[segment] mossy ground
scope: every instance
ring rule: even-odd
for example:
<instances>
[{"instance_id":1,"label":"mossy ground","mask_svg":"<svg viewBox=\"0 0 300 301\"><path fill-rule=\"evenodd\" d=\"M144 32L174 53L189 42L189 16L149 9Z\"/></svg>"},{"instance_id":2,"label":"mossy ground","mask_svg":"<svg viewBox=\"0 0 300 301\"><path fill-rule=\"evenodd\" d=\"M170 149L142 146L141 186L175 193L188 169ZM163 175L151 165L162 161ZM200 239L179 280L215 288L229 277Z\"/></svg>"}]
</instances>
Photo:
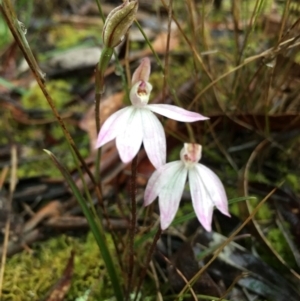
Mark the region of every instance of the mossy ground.
<instances>
[{"instance_id":1,"label":"mossy ground","mask_svg":"<svg viewBox=\"0 0 300 301\"><path fill-rule=\"evenodd\" d=\"M101 300L97 298L105 298L105 293L109 297L110 287L106 275L103 262L100 255L99 250L91 233L89 233L85 238L76 238L64 235L52 238L44 242L40 242L34 246L31 253L24 251L9 258L6 263L4 287L3 288L3 301L10 301L41 300L62 275L72 251L75 251L74 264L74 273L72 278L71 287L65 299L67 301L73 301L84 294L89 289L95 295L88 300ZM109 235L107 237L109 242Z\"/></svg>"}]
</instances>

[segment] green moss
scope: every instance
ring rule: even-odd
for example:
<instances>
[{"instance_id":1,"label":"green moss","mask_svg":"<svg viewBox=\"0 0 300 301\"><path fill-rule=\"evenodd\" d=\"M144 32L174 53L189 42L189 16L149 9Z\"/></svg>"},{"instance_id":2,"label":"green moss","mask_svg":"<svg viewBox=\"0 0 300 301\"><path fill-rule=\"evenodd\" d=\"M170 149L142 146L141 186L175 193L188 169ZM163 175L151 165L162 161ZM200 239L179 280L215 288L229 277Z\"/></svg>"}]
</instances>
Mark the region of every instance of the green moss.
<instances>
[{"instance_id":1,"label":"green moss","mask_svg":"<svg viewBox=\"0 0 300 301\"><path fill-rule=\"evenodd\" d=\"M56 107L59 109L61 108L70 100L72 96L70 92L71 90L71 84L66 81L62 80L52 80L47 83L47 88L52 98L55 102ZM36 83L27 93L23 95L22 99L22 103L25 109L41 109L50 110L49 105L45 98L43 93Z\"/></svg>"},{"instance_id":2,"label":"green moss","mask_svg":"<svg viewBox=\"0 0 300 301\"><path fill-rule=\"evenodd\" d=\"M300 192L299 181L299 175L294 174L290 173L287 175L286 176L286 180L287 184L289 184L294 191L296 191Z\"/></svg>"},{"instance_id":3,"label":"green moss","mask_svg":"<svg viewBox=\"0 0 300 301\"><path fill-rule=\"evenodd\" d=\"M0 50L3 46L4 47L10 43L12 39L12 36L8 28L4 19L5 18L0 18Z\"/></svg>"},{"instance_id":4,"label":"green moss","mask_svg":"<svg viewBox=\"0 0 300 301\"><path fill-rule=\"evenodd\" d=\"M253 181L257 181L261 183L265 183L268 184L270 183L268 179L267 179L263 173L257 172L252 172L250 171L248 176L248 180L249 182Z\"/></svg>"},{"instance_id":5,"label":"green moss","mask_svg":"<svg viewBox=\"0 0 300 301\"><path fill-rule=\"evenodd\" d=\"M173 147L167 157L167 161L169 162L176 161L180 160L180 152L183 146L180 145L176 147Z\"/></svg>"},{"instance_id":6,"label":"green moss","mask_svg":"<svg viewBox=\"0 0 300 301\"><path fill-rule=\"evenodd\" d=\"M269 241L274 249L278 254L282 257L289 267L294 268L295 268L296 264L295 265L295 260L287 242L285 238L280 229L276 228L274 228L269 230L266 236ZM277 259L272 260L269 256L264 256L264 259L272 265L276 267L280 266Z\"/></svg>"},{"instance_id":7,"label":"green moss","mask_svg":"<svg viewBox=\"0 0 300 301\"><path fill-rule=\"evenodd\" d=\"M55 47L59 49L65 49L76 46L80 45L85 40L90 37L97 38L97 37L101 37L101 27L95 26L87 28L79 28L75 26L65 25L61 25L54 28L50 31L49 36L50 43L55 44Z\"/></svg>"},{"instance_id":8,"label":"green moss","mask_svg":"<svg viewBox=\"0 0 300 301\"><path fill-rule=\"evenodd\" d=\"M269 220L273 217L273 213L268 204L266 203L264 203L260 208L257 214L255 215L255 219L258 220L264 221ZM250 205L253 210L260 202L260 200L258 196L256 199L251 199L250 201Z\"/></svg>"},{"instance_id":9,"label":"green moss","mask_svg":"<svg viewBox=\"0 0 300 301\"><path fill-rule=\"evenodd\" d=\"M86 290L90 289L95 292L96 299L88 299L91 300L103 300L104 296L99 294L105 292L109 295L112 295L110 284L105 275L104 263L101 258L98 247L91 233L89 233L85 239L73 238L63 235L38 244L34 248L34 253L30 254L25 251L15 255L7 260L5 274L5 278L3 290L3 301L14 300L12 301L37 300L41 300L62 275L69 258L72 250L76 251L74 261L74 272L70 289L65 300L74 300L78 297L83 295ZM110 238L108 237L109 246L110 244Z\"/></svg>"}]
</instances>

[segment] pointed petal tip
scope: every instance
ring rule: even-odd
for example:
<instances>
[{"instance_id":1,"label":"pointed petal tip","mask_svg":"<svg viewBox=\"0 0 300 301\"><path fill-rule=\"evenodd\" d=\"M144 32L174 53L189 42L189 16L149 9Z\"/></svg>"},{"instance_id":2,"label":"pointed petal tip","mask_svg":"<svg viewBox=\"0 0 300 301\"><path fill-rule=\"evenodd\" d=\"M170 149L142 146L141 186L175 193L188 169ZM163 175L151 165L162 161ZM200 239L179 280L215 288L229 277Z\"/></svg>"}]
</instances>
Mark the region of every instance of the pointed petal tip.
<instances>
[{"instance_id":1,"label":"pointed petal tip","mask_svg":"<svg viewBox=\"0 0 300 301\"><path fill-rule=\"evenodd\" d=\"M208 232L211 232L212 230L212 229L211 225L204 225L202 224L203 228Z\"/></svg>"},{"instance_id":2,"label":"pointed petal tip","mask_svg":"<svg viewBox=\"0 0 300 301\"><path fill-rule=\"evenodd\" d=\"M211 232L212 230L212 211L211 214L205 215L201 214L200 216L197 216L198 220L203 227L206 231Z\"/></svg>"},{"instance_id":3,"label":"pointed petal tip","mask_svg":"<svg viewBox=\"0 0 300 301\"><path fill-rule=\"evenodd\" d=\"M167 227L164 227L161 223L161 230L163 231L167 229Z\"/></svg>"},{"instance_id":4,"label":"pointed petal tip","mask_svg":"<svg viewBox=\"0 0 300 301\"><path fill-rule=\"evenodd\" d=\"M196 112L189 111L179 107L173 105L163 104L152 104L148 105L148 107L151 111L169 118L172 119L182 122L193 122L210 119L209 118L209 117L204 116Z\"/></svg>"},{"instance_id":5,"label":"pointed petal tip","mask_svg":"<svg viewBox=\"0 0 300 301\"><path fill-rule=\"evenodd\" d=\"M127 164L131 162L135 156L137 154L130 152L125 152L119 151L119 155L121 160L124 164Z\"/></svg>"},{"instance_id":6,"label":"pointed petal tip","mask_svg":"<svg viewBox=\"0 0 300 301\"><path fill-rule=\"evenodd\" d=\"M221 211L224 215L231 218L231 214L227 211Z\"/></svg>"},{"instance_id":7,"label":"pointed petal tip","mask_svg":"<svg viewBox=\"0 0 300 301\"><path fill-rule=\"evenodd\" d=\"M231 216L228 209L228 202L226 198L225 201L224 199L221 205L220 204L217 206L216 207L221 213L229 217L231 217Z\"/></svg>"},{"instance_id":8,"label":"pointed petal tip","mask_svg":"<svg viewBox=\"0 0 300 301\"><path fill-rule=\"evenodd\" d=\"M97 141L94 148L97 149L103 146L105 143L103 143L103 138L102 136L101 138L99 133L97 140Z\"/></svg>"},{"instance_id":9,"label":"pointed petal tip","mask_svg":"<svg viewBox=\"0 0 300 301\"><path fill-rule=\"evenodd\" d=\"M198 121L202 121L211 119L209 118L211 117L207 117L202 115L198 113L194 113L198 115L190 116L190 117L194 119L192 120Z\"/></svg>"},{"instance_id":10,"label":"pointed petal tip","mask_svg":"<svg viewBox=\"0 0 300 301\"><path fill-rule=\"evenodd\" d=\"M150 205L155 199L157 197L153 198L152 196L152 199L149 191L146 191L144 197L143 206L146 207Z\"/></svg>"},{"instance_id":11,"label":"pointed petal tip","mask_svg":"<svg viewBox=\"0 0 300 301\"><path fill-rule=\"evenodd\" d=\"M165 222L161 217L160 224L162 232L163 231L167 229L170 225L170 223L169 222Z\"/></svg>"}]
</instances>

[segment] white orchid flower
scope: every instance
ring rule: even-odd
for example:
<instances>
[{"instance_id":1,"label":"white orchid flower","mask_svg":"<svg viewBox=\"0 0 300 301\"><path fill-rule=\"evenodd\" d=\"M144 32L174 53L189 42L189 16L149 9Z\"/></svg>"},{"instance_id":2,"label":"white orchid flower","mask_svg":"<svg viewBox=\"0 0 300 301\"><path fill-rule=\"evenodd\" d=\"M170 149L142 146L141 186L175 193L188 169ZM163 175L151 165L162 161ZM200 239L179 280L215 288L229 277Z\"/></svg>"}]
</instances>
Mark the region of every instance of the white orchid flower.
<instances>
[{"instance_id":1,"label":"white orchid flower","mask_svg":"<svg viewBox=\"0 0 300 301\"><path fill-rule=\"evenodd\" d=\"M152 203L157 197L159 198L160 220L162 230L165 230L171 223L176 215L183 192L187 178L188 176L193 207L199 221L207 231L211 231L212 218L214 205L225 215L230 216L228 209L228 203L226 193L223 185L217 175L211 170L198 162L201 157L202 146L198 144L185 143L180 155L181 160L165 164L155 171L150 178L145 191L144 204L146 206Z\"/></svg>"},{"instance_id":2,"label":"white orchid flower","mask_svg":"<svg viewBox=\"0 0 300 301\"><path fill-rule=\"evenodd\" d=\"M185 110L176 106L164 104L148 104L149 99L152 86L148 81L150 73L150 62L148 58L145 58L137 69L133 75L133 85L130 92L130 98L132 106L126 107L114 113L106 120L101 128L96 145L97 149L110 141L116 138L116 145L121 159L124 163L128 163L135 157L143 143L146 152L150 161L156 169L162 166L166 161L166 139L163 127L154 113L156 113L175 120L183 122L192 122L209 119L197 113Z\"/></svg>"}]
</instances>

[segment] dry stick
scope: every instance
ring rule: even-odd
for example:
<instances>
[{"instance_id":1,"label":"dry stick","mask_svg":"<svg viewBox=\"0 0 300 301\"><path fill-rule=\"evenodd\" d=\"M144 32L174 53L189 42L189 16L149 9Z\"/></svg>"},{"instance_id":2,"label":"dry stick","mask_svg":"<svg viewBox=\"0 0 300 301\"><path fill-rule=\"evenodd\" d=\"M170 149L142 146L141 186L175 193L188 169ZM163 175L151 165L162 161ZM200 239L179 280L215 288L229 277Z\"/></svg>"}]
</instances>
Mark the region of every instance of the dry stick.
<instances>
[{"instance_id":1,"label":"dry stick","mask_svg":"<svg viewBox=\"0 0 300 301\"><path fill-rule=\"evenodd\" d=\"M166 88L167 82L167 78L169 71L168 66L169 68L169 52L170 44L171 30L172 14L172 10L173 0L170 0L169 4L168 17L168 31L166 47L165 53L164 74L163 82L162 97L164 99L166 98L167 86Z\"/></svg>"},{"instance_id":2,"label":"dry stick","mask_svg":"<svg viewBox=\"0 0 300 301\"><path fill-rule=\"evenodd\" d=\"M160 227L159 227L153 239L153 241L147 254L145 265L145 266L142 271L137 285L135 296L133 301L137 301L137 297L141 288L141 286L146 275L148 267L152 258L152 256L158 240L160 238L162 231Z\"/></svg>"},{"instance_id":3,"label":"dry stick","mask_svg":"<svg viewBox=\"0 0 300 301\"><path fill-rule=\"evenodd\" d=\"M0 175L0 190L1 190L4 184L4 182L6 178L7 174L9 170L9 168L10 167L7 166L3 167L3 168Z\"/></svg>"},{"instance_id":4,"label":"dry stick","mask_svg":"<svg viewBox=\"0 0 300 301\"><path fill-rule=\"evenodd\" d=\"M286 27L287 17L289 12L289 8L291 3L291 0L287 0L285 5L283 15L281 20L281 24L278 36L278 44L279 44L281 39L283 35L284 28Z\"/></svg>"},{"instance_id":5,"label":"dry stick","mask_svg":"<svg viewBox=\"0 0 300 301\"><path fill-rule=\"evenodd\" d=\"M5 232L3 246L3 251L1 260L0 279L0 300L2 297L2 290L5 267L7 250L7 249L9 238L10 226L11 216L11 212L13 196L17 180L17 174L16 176L17 168L17 152L16 145L13 145L11 151L11 163L12 167L11 169L10 184L8 202L8 211L7 218L5 226Z\"/></svg>"},{"instance_id":6,"label":"dry stick","mask_svg":"<svg viewBox=\"0 0 300 301\"><path fill-rule=\"evenodd\" d=\"M235 278L228 288L217 301L221 301L224 300L224 299L235 286L241 278L245 277L248 274L244 272L241 273L241 274L235 277Z\"/></svg>"},{"instance_id":7,"label":"dry stick","mask_svg":"<svg viewBox=\"0 0 300 301\"><path fill-rule=\"evenodd\" d=\"M136 186L137 167L138 155L136 155L133 160L132 162L131 169L130 198L131 196L131 219L130 223L129 240L129 261L128 272L127 293L127 297L126 295L127 301L129 298L132 285L133 272L134 264L134 240L136 228L136 219L137 221L136 212L136 191L137 187Z\"/></svg>"},{"instance_id":8,"label":"dry stick","mask_svg":"<svg viewBox=\"0 0 300 301\"><path fill-rule=\"evenodd\" d=\"M153 261L151 261L149 265L149 269L150 268L153 275L153 278L157 293L157 295L156 300L159 301L163 301L163 297L160 291L160 281L158 277L157 272L155 268L155 264L154 266Z\"/></svg>"},{"instance_id":9,"label":"dry stick","mask_svg":"<svg viewBox=\"0 0 300 301\"><path fill-rule=\"evenodd\" d=\"M255 215L261 207L277 189L278 188L274 188L254 209L244 222L227 238L216 251L210 260L202 267L200 271L195 274L192 279L190 279L189 283L194 283L204 272L218 256L221 253L225 246L229 244L234 238L246 225ZM179 300L179 297L183 295L184 292L188 289L189 285L185 285L185 286L178 295L176 300Z\"/></svg>"},{"instance_id":10,"label":"dry stick","mask_svg":"<svg viewBox=\"0 0 300 301\"><path fill-rule=\"evenodd\" d=\"M190 285L189 281L181 271L182 270L179 270L176 266L175 267L172 263L167 257L163 256L164 260L171 266L173 265L176 272L179 276L184 282L188 287L194 300L194 301L198 301L198 299L191 284Z\"/></svg>"}]
</instances>

